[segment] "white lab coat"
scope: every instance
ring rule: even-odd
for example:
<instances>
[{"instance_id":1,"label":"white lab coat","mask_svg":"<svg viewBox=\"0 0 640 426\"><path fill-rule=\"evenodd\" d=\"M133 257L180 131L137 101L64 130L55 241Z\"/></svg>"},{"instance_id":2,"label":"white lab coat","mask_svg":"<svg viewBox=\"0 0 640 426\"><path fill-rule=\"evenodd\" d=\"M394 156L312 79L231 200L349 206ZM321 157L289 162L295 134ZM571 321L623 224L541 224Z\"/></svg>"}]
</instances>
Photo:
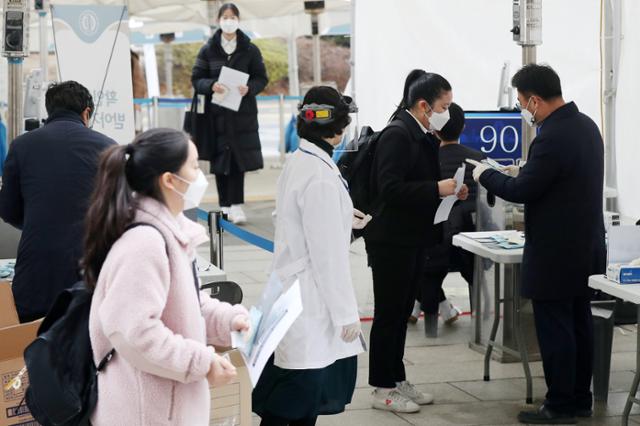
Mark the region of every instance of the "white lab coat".
<instances>
[{"instance_id":1,"label":"white lab coat","mask_svg":"<svg viewBox=\"0 0 640 426\"><path fill-rule=\"evenodd\" d=\"M359 338L348 344L340 338L343 326L357 322L359 317L350 271L349 251L352 229L353 205L343 180L336 165L327 153L312 143L301 139L300 148L288 160L278 181L276 201L276 230L274 263L273 268L285 285L290 284L297 278L300 282L303 311L279 345L275 354L275 366L288 369L313 369L326 367L337 360L359 354L364 351Z\"/></svg>"}]
</instances>

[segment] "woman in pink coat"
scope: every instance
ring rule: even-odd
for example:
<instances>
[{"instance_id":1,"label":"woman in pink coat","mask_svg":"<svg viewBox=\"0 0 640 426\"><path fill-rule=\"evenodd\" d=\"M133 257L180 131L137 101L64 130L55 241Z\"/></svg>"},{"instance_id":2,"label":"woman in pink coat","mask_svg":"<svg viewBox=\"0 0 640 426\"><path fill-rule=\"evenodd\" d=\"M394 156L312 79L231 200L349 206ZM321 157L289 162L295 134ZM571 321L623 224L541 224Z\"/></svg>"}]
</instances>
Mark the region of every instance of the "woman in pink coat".
<instances>
[{"instance_id":1,"label":"woman in pink coat","mask_svg":"<svg viewBox=\"0 0 640 426\"><path fill-rule=\"evenodd\" d=\"M242 306L222 303L199 291L194 264L196 246L208 241L204 228L182 215L183 209L198 206L208 184L198 165L196 148L183 132L167 129L154 129L141 134L129 145L110 148L102 157L96 187L88 213L85 247L84 274L87 284L95 288L90 315L90 336L96 365L114 348L116 353L98 377L98 403L91 420L93 426L209 425L210 386L228 383L235 375L235 368L209 345L229 346L231 330L248 330L248 313Z\"/></svg>"}]
</instances>

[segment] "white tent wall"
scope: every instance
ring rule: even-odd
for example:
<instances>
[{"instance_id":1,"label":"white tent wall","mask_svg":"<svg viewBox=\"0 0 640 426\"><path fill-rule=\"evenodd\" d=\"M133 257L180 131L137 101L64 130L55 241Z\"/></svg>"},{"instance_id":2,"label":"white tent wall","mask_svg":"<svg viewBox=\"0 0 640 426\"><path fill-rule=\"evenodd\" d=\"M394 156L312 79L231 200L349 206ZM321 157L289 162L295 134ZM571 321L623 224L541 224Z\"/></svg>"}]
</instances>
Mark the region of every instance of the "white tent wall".
<instances>
[{"instance_id":1,"label":"white tent wall","mask_svg":"<svg viewBox=\"0 0 640 426\"><path fill-rule=\"evenodd\" d=\"M454 100L467 110L496 110L501 66L509 60L512 74L521 66L521 48L513 42L511 34L512 12L511 1L477 0L471 2L467 0L405 0L391 4L383 1L356 0L356 92L360 113L360 122L378 129L383 127L401 97L405 77L412 68L419 68L440 73L446 77L453 86ZM591 117L600 125L600 77L599 34L600 2L596 0L543 1L543 45L538 48L538 62L550 63L560 74L566 99L576 101L580 109ZM577 14L580 20L573 19Z\"/></svg>"},{"instance_id":2,"label":"white tent wall","mask_svg":"<svg viewBox=\"0 0 640 426\"><path fill-rule=\"evenodd\" d=\"M640 191L638 187L640 183L640 174L637 167L640 162L640 142L638 122L638 109L640 94L640 35L640 28L637 24L637 19L640 15L640 3L636 0L625 0L623 4L622 17L623 21L622 30L623 37L622 41L619 80L617 95L616 144L616 162L620 212L625 216L636 220L640 219Z\"/></svg>"},{"instance_id":3,"label":"white tent wall","mask_svg":"<svg viewBox=\"0 0 640 426\"><path fill-rule=\"evenodd\" d=\"M355 44L356 48L356 96L360 111L360 123L381 129L400 100L405 77L411 69L418 68L441 73L453 86L454 100L467 110L496 110L500 71L504 61L511 61L511 76L521 66L521 48L513 42L509 30L511 23L511 2L490 0L447 0L404 0L393 5L379 0L356 0ZM602 128L600 90L600 0L543 0L543 44L537 49L537 62L550 64L560 74L565 99L573 101ZM636 22L640 12L640 1L624 0L621 59L617 96L616 153L619 210L622 215L636 220L640 218L640 175L637 171L640 155L636 106L640 95L640 29Z\"/></svg>"}]
</instances>

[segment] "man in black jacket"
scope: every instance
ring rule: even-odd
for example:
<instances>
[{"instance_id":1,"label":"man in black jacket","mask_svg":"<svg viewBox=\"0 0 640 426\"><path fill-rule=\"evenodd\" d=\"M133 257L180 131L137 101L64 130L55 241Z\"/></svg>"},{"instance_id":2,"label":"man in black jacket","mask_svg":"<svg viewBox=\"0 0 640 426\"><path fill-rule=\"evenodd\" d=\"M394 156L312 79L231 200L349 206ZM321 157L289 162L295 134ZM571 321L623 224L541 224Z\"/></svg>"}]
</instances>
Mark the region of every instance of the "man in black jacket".
<instances>
[{"instance_id":1,"label":"man in black jacket","mask_svg":"<svg viewBox=\"0 0 640 426\"><path fill-rule=\"evenodd\" d=\"M592 413L592 396L590 389L592 370L593 335L588 275L604 272L605 265L603 198L604 148L598 126L588 117L580 112L573 102L563 101L559 77L550 67L532 64L524 67L513 76L512 84L517 88L523 119L540 130L531 145L527 162L513 178L481 165L474 170L474 178L494 194L506 200L525 204L525 244L522 268L522 296L531 299L548 391L544 404L537 412L520 412L519 419L522 423L541 424L573 424L576 417L590 417Z\"/></svg>"},{"instance_id":2,"label":"man in black jacket","mask_svg":"<svg viewBox=\"0 0 640 426\"><path fill-rule=\"evenodd\" d=\"M46 107L49 117L44 127L19 136L12 143L6 160L2 187L0 191L0 217L6 222L22 230L12 288L21 323L43 317L48 311L57 293L79 281L78 264L82 254L83 225L90 196L93 190L99 155L109 146L115 144L113 140L87 127L94 108L92 97L88 90L77 82L69 81L51 85L46 94Z\"/></svg>"}]
</instances>

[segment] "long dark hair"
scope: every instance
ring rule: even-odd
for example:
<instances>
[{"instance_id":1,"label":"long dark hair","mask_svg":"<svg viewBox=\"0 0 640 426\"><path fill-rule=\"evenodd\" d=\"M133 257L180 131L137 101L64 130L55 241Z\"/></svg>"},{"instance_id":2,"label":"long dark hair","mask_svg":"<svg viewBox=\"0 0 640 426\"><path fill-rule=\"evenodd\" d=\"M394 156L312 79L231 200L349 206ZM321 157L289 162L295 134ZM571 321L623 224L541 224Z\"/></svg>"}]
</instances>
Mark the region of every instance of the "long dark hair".
<instances>
[{"instance_id":1,"label":"long dark hair","mask_svg":"<svg viewBox=\"0 0 640 426\"><path fill-rule=\"evenodd\" d=\"M111 247L134 219L140 197L145 196L164 202L159 184L159 177L166 172L177 173L187 160L189 147L189 136L184 132L171 129L158 128L146 131L137 136L130 145L110 147L101 157L95 186L88 211L85 229L84 256L82 263L84 282L91 288L95 288L100 271Z\"/></svg>"},{"instance_id":2,"label":"long dark hair","mask_svg":"<svg viewBox=\"0 0 640 426\"><path fill-rule=\"evenodd\" d=\"M415 69L410 72L405 81L402 100L391 117L390 121L396 118L397 114L402 110L412 108L419 100L424 99L430 105L444 93L453 90L450 84L445 78L438 74L434 73L429 73L420 69Z\"/></svg>"}]
</instances>

